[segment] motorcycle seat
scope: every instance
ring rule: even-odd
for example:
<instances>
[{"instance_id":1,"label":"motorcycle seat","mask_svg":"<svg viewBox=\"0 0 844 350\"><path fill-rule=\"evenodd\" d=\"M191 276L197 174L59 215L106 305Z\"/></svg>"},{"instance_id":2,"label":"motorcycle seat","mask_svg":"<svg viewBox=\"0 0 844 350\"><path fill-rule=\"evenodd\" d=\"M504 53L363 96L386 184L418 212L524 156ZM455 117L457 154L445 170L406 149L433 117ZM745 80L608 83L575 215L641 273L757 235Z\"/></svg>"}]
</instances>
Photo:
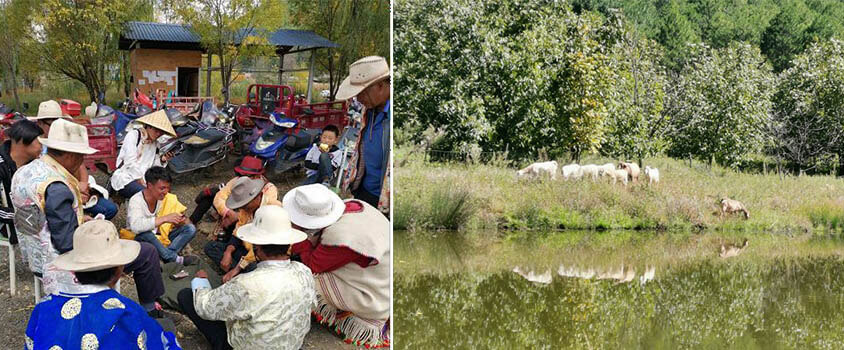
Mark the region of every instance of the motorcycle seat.
<instances>
[{"instance_id":1,"label":"motorcycle seat","mask_svg":"<svg viewBox=\"0 0 844 350\"><path fill-rule=\"evenodd\" d=\"M191 137L184 141L184 143L191 146L200 147L222 140L226 136L225 133L216 129L211 128L198 131Z\"/></svg>"}]
</instances>

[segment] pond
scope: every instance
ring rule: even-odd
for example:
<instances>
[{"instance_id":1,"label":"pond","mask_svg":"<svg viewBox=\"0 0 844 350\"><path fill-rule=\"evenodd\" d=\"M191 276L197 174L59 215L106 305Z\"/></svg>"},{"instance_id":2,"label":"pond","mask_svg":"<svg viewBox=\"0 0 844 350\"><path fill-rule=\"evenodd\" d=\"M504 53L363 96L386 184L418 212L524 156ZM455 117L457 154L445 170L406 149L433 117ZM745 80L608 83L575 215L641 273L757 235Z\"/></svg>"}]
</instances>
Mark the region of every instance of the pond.
<instances>
[{"instance_id":1,"label":"pond","mask_svg":"<svg viewBox=\"0 0 844 350\"><path fill-rule=\"evenodd\" d=\"M442 232L411 233L398 231L393 235L396 248L394 278L395 347L401 348L469 348L487 349L510 348L550 349L571 348L680 349L684 348L739 349L844 349L844 241L837 237L798 236L794 237L763 234L703 233L662 234L635 232L568 232L549 234L517 233L504 240L494 234ZM739 244L746 237L750 244L736 257L720 258L720 245ZM526 275L551 275L550 281L532 282L512 270L516 267ZM626 277L635 274L627 283L612 277Z\"/></svg>"}]
</instances>

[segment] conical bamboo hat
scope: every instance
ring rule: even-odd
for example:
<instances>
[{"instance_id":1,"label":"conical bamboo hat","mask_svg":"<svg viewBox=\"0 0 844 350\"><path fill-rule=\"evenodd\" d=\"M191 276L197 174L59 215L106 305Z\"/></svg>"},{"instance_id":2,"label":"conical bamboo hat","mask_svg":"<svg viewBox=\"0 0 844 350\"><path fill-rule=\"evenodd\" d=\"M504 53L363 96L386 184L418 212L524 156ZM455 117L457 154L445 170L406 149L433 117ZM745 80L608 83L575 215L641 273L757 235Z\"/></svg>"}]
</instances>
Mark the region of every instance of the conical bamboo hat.
<instances>
[{"instance_id":1,"label":"conical bamboo hat","mask_svg":"<svg viewBox=\"0 0 844 350\"><path fill-rule=\"evenodd\" d=\"M155 112L148 114L136 120L139 122L159 129L172 136L176 136L176 133L164 110L160 110Z\"/></svg>"}]
</instances>

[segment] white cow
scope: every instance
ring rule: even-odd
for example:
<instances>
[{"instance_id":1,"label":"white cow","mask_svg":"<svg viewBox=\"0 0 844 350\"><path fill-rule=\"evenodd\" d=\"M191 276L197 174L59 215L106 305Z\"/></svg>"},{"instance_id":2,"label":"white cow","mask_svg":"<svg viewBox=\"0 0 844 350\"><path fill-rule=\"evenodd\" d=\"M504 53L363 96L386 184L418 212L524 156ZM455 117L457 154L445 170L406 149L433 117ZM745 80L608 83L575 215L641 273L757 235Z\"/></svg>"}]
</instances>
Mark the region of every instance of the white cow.
<instances>
[{"instance_id":1,"label":"white cow","mask_svg":"<svg viewBox=\"0 0 844 350\"><path fill-rule=\"evenodd\" d=\"M649 186L651 184L658 184L660 180L660 173L658 169L656 168L651 168L650 166L646 166L644 170L644 174L648 179Z\"/></svg>"},{"instance_id":2,"label":"white cow","mask_svg":"<svg viewBox=\"0 0 844 350\"><path fill-rule=\"evenodd\" d=\"M581 167L575 163L571 163L573 164L566 165L562 167L562 175L564 180L574 179L578 179L582 176Z\"/></svg>"},{"instance_id":3,"label":"white cow","mask_svg":"<svg viewBox=\"0 0 844 350\"><path fill-rule=\"evenodd\" d=\"M628 180L628 174L627 170L623 169L617 169L613 171L613 183L614 185L617 181L621 181L623 185L627 186Z\"/></svg>"},{"instance_id":4,"label":"white cow","mask_svg":"<svg viewBox=\"0 0 844 350\"><path fill-rule=\"evenodd\" d=\"M616 168L614 163L607 163L603 165L598 167L598 174L599 176L614 177L614 172Z\"/></svg>"},{"instance_id":5,"label":"white cow","mask_svg":"<svg viewBox=\"0 0 844 350\"><path fill-rule=\"evenodd\" d=\"M547 162L542 162L534 163L516 172L519 179L526 178L533 178L548 175L552 180L556 180L556 177L558 165L556 161L551 161Z\"/></svg>"},{"instance_id":6,"label":"white cow","mask_svg":"<svg viewBox=\"0 0 844 350\"><path fill-rule=\"evenodd\" d=\"M585 165L581 166L581 172L583 177L590 176L593 181L597 180L597 179L599 175L599 168L597 165L593 164L587 164L589 165Z\"/></svg>"}]
</instances>

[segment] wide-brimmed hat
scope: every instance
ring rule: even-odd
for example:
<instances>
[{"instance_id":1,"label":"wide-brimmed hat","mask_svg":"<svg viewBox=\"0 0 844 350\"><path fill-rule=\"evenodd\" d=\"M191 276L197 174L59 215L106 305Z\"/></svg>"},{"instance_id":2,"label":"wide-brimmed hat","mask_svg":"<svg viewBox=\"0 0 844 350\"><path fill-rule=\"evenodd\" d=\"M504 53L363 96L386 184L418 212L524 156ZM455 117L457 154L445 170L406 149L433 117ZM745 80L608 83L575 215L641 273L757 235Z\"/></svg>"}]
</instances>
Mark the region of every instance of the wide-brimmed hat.
<instances>
[{"instance_id":1,"label":"wide-brimmed hat","mask_svg":"<svg viewBox=\"0 0 844 350\"><path fill-rule=\"evenodd\" d=\"M320 229L331 225L337 221L343 214L345 206L341 198L335 193L322 184L313 184L298 187L291 190L284 195L283 202L283 206L288 212L293 223L301 227L308 229Z\"/></svg>"},{"instance_id":2,"label":"wide-brimmed hat","mask_svg":"<svg viewBox=\"0 0 844 350\"><path fill-rule=\"evenodd\" d=\"M252 179L248 177L238 177L232 187L231 193L225 204L227 208L234 210L238 209L244 206L252 200L259 194L260 194L265 184L265 181L261 179Z\"/></svg>"},{"instance_id":3,"label":"wide-brimmed hat","mask_svg":"<svg viewBox=\"0 0 844 350\"><path fill-rule=\"evenodd\" d=\"M33 117L28 117L28 119L33 121L47 119L60 119L65 118L69 119L71 117L64 114L59 103L53 100L40 102L37 113L37 116Z\"/></svg>"},{"instance_id":4,"label":"wide-brimmed hat","mask_svg":"<svg viewBox=\"0 0 844 350\"><path fill-rule=\"evenodd\" d=\"M356 96L369 86L384 79L389 77L390 73L389 67L385 58L378 56L370 56L359 59L351 65L349 71L349 76L345 78L338 89L335 99L339 100L347 100Z\"/></svg>"},{"instance_id":5,"label":"wide-brimmed hat","mask_svg":"<svg viewBox=\"0 0 844 350\"><path fill-rule=\"evenodd\" d=\"M177 135L165 111L164 110L160 110L146 115L136 120L137 122L151 126L160 130L170 135L175 137Z\"/></svg>"},{"instance_id":6,"label":"wide-brimmed hat","mask_svg":"<svg viewBox=\"0 0 844 350\"><path fill-rule=\"evenodd\" d=\"M62 119L58 119L52 124L47 138L38 137L40 143L50 149L54 149L73 153L90 154L96 153L97 149L90 147L88 141L87 128L81 125Z\"/></svg>"},{"instance_id":7,"label":"wide-brimmed hat","mask_svg":"<svg viewBox=\"0 0 844 350\"><path fill-rule=\"evenodd\" d=\"M237 234L238 238L249 243L260 245L288 245L303 241L308 237L305 233L293 228L287 212L281 207L277 205L268 205L258 208L251 223L243 225L238 229Z\"/></svg>"},{"instance_id":8,"label":"wide-brimmed hat","mask_svg":"<svg viewBox=\"0 0 844 350\"><path fill-rule=\"evenodd\" d=\"M53 265L60 269L77 272L94 271L128 264L137 258L141 247L137 241L119 239L115 225L106 220L93 220L80 225L75 231L73 237L73 249L59 256L53 261Z\"/></svg>"},{"instance_id":9,"label":"wide-brimmed hat","mask_svg":"<svg viewBox=\"0 0 844 350\"><path fill-rule=\"evenodd\" d=\"M258 175L264 173L263 161L257 157L251 156L247 156L243 158L240 164L234 168L236 172L242 175Z\"/></svg>"}]
</instances>

